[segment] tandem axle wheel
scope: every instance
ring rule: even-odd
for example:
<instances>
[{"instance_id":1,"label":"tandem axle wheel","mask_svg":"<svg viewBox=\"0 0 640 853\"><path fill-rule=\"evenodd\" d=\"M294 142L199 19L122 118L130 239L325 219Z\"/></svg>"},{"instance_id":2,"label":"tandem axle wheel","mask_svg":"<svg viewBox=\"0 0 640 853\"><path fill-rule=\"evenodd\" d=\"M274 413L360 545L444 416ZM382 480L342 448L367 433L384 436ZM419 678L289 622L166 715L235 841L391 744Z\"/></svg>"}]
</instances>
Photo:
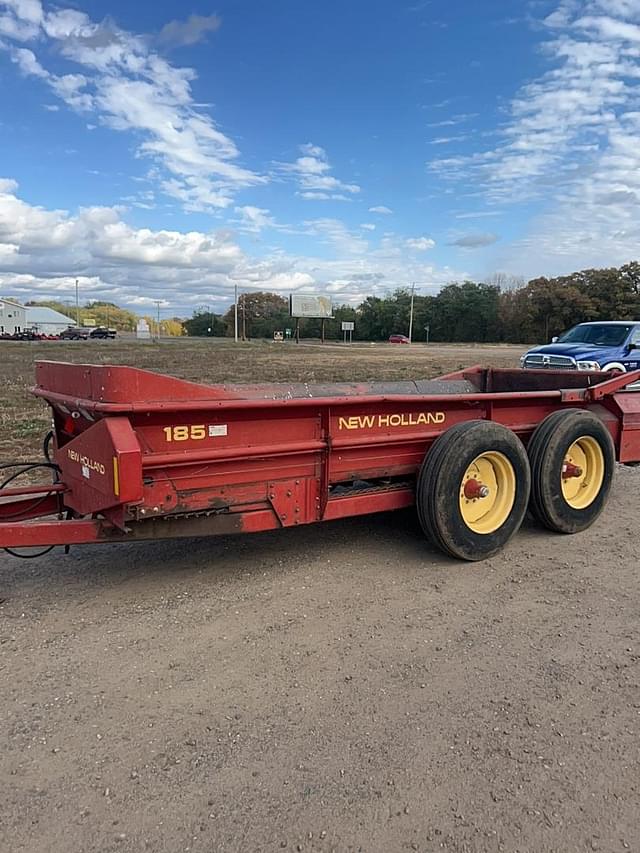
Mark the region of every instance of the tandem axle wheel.
<instances>
[{"instance_id":1,"label":"tandem axle wheel","mask_svg":"<svg viewBox=\"0 0 640 853\"><path fill-rule=\"evenodd\" d=\"M519 528L527 509L530 487L530 469L525 449L517 436L505 427L490 421L469 421L455 425L438 438L427 453L418 478L416 499L419 518L425 534L444 551L454 557L472 561L481 560L498 553Z\"/></svg>"},{"instance_id":2,"label":"tandem axle wheel","mask_svg":"<svg viewBox=\"0 0 640 853\"><path fill-rule=\"evenodd\" d=\"M425 457L417 482L416 503L422 530L440 549L454 557L472 561L485 559L499 552L519 528L528 506L539 523L556 532L576 533L589 527L603 510L611 487L615 457L613 442L607 429L598 417L584 410L569 409L553 413L541 422L530 439L527 451L515 433L492 421L472 421L456 424L436 440Z\"/></svg>"}]
</instances>

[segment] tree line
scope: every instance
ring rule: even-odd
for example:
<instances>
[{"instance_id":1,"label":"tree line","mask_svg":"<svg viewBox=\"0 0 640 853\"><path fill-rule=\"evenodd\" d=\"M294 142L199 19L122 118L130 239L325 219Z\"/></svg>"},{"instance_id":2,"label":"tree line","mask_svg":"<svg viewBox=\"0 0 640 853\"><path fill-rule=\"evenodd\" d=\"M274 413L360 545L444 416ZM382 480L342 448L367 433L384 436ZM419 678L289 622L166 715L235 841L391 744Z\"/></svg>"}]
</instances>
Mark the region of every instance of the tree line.
<instances>
[{"instance_id":1,"label":"tree line","mask_svg":"<svg viewBox=\"0 0 640 853\"><path fill-rule=\"evenodd\" d=\"M466 281L447 285L436 295L421 295L417 289L414 298L412 339L416 341L465 342L501 342L524 343L549 340L577 323L591 320L640 319L640 263L634 261L617 268L589 269L554 278L538 277L527 282L497 274L486 282ZM411 290L406 288L398 288L383 297L369 296L356 307L345 305L334 306L334 318L325 323L326 338L342 339L341 322L355 322L354 340L383 341L393 334L408 334L411 308ZM295 321L290 317L288 301L277 294L266 292L245 294L238 301L239 336L246 338L272 338L274 331L292 328ZM193 317L183 323L187 335L234 336L236 307L232 305L223 316L202 308L196 309ZM320 320L303 319L301 323L301 336L320 337Z\"/></svg>"},{"instance_id":2,"label":"tree line","mask_svg":"<svg viewBox=\"0 0 640 853\"><path fill-rule=\"evenodd\" d=\"M412 339L416 341L453 342L503 342L524 343L546 341L577 323L590 320L640 319L640 262L634 261L617 268L589 269L554 278L538 277L527 282L503 275L495 275L484 282L467 281L446 285L435 295L423 295L416 289L414 296ZM411 308L411 290L398 287L384 296L368 296L356 307L345 305L334 305L334 318L324 324L327 339L342 340L341 322L348 321L355 323L354 340L383 341L393 334L408 334ZM295 320L290 317L288 300L277 294L268 292L244 293L238 301L238 331L241 338L272 338L275 330L294 329ZM190 319L171 318L161 320L161 335L233 337L235 330L235 308L233 304L224 315L215 313L205 306L196 309ZM80 307L80 320L113 327L120 331L133 331L139 319L137 315L110 302L94 301ZM319 338L321 330L321 320L300 320L300 332L302 337ZM26 304L48 306L76 320L75 306L55 301L40 301ZM146 317L155 335L155 317Z\"/></svg>"},{"instance_id":3,"label":"tree line","mask_svg":"<svg viewBox=\"0 0 640 853\"><path fill-rule=\"evenodd\" d=\"M120 332L125 331L134 331L140 318L138 315L111 302L103 301L90 301L79 307L77 313L74 305L54 300L27 301L26 306L37 306L50 308L75 321L79 315L80 325L92 325L113 328ZM185 334L182 318L161 318L160 325L160 334L166 336L180 336ZM157 319L153 316L149 315L144 317L147 321L154 335L157 334Z\"/></svg>"}]
</instances>

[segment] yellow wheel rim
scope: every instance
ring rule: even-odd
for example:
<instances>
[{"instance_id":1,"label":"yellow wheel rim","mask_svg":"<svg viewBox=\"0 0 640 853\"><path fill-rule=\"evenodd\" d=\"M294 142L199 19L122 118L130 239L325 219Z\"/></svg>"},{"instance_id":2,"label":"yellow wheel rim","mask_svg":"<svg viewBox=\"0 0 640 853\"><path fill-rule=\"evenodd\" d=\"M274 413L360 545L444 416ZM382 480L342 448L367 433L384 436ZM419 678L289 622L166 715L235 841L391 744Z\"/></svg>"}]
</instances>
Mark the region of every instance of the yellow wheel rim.
<instances>
[{"instance_id":1,"label":"yellow wheel rim","mask_svg":"<svg viewBox=\"0 0 640 853\"><path fill-rule=\"evenodd\" d=\"M513 507L516 496L516 477L512 464L503 454L496 451L490 451L480 455L473 460L464 473L459 492L459 505L462 518L465 524L475 533L485 535L495 532L505 523Z\"/></svg>"},{"instance_id":2,"label":"yellow wheel rim","mask_svg":"<svg viewBox=\"0 0 640 853\"><path fill-rule=\"evenodd\" d=\"M584 436L577 439L569 448L566 454L561 475L561 486L564 499L573 509L581 510L590 506L597 497L603 484L605 473L605 460L601 447L595 438L588 436Z\"/></svg>"}]
</instances>

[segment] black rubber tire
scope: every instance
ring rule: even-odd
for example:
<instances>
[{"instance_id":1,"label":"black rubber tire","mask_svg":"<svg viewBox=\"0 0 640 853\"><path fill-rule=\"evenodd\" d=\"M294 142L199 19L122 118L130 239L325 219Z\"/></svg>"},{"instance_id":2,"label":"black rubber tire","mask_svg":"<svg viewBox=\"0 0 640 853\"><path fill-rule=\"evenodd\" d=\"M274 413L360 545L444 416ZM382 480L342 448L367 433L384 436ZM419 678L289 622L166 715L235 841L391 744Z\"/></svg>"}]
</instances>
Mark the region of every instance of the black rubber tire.
<instances>
[{"instance_id":1,"label":"black rubber tire","mask_svg":"<svg viewBox=\"0 0 640 853\"><path fill-rule=\"evenodd\" d=\"M450 428L436 440L425 456L417 482L416 501L419 519L424 532L431 541L447 554L460 559L475 561L486 559L499 552L520 527L528 506L530 487L530 470L525 448L513 432L491 421L474 420L461 423ZM488 451L501 452L513 466L516 480L516 492L513 506L506 520L499 529L489 534L478 534L464 523L459 506L459 488L466 470L476 457Z\"/></svg>"},{"instance_id":2,"label":"black rubber tire","mask_svg":"<svg viewBox=\"0 0 640 853\"><path fill-rule=\"evenodd\" d=\"M551 414L538 425L529 442L528 448L532 477L530 509L535 518L543 525L554 532L572 534L588 529L605 507L609 494L615 468L615 450L611 435L601 420L590 412L578 409L569 409ZM605 467L603 483L595 500L585 509L574 509L563 497L561 485L562 467L568 448L581 436L590 436L597 441L603 453Z\"/></svg>"}]
</instances>

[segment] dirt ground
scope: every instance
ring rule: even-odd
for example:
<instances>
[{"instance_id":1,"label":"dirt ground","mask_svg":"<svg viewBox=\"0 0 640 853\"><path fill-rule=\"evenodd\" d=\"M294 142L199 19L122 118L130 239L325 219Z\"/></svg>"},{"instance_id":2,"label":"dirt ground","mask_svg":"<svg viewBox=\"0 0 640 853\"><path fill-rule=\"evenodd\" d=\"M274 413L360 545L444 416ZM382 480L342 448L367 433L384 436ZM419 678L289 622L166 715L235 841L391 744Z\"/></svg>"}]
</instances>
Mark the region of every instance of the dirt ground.
<instances>
[{"instance_id":1,"label":"dirt ground","mask_svg":"<svg viewBox=\"0 0 640 853\"><path fill-rule=\"evenodd\" d=\"M504 553L482 564L462 564L443 557L425 542L411 511L236 538L80 548L27 562L0 555L0 850L15 853L235 851L507 851L514 853L640 850L640 584L635 507L640 504L640 469L619 468L609 507L594 528L574 538L552 536L528 522ZM340 348L207 345L188 342L156 346L92 344L2 346L2 457L33 455L47 412L26 395L34 356L136 363L199 379L309 379L424 377L471 362L514 364L520 348L357 347L346 357Z\"/></svg>"}]
</instances>

